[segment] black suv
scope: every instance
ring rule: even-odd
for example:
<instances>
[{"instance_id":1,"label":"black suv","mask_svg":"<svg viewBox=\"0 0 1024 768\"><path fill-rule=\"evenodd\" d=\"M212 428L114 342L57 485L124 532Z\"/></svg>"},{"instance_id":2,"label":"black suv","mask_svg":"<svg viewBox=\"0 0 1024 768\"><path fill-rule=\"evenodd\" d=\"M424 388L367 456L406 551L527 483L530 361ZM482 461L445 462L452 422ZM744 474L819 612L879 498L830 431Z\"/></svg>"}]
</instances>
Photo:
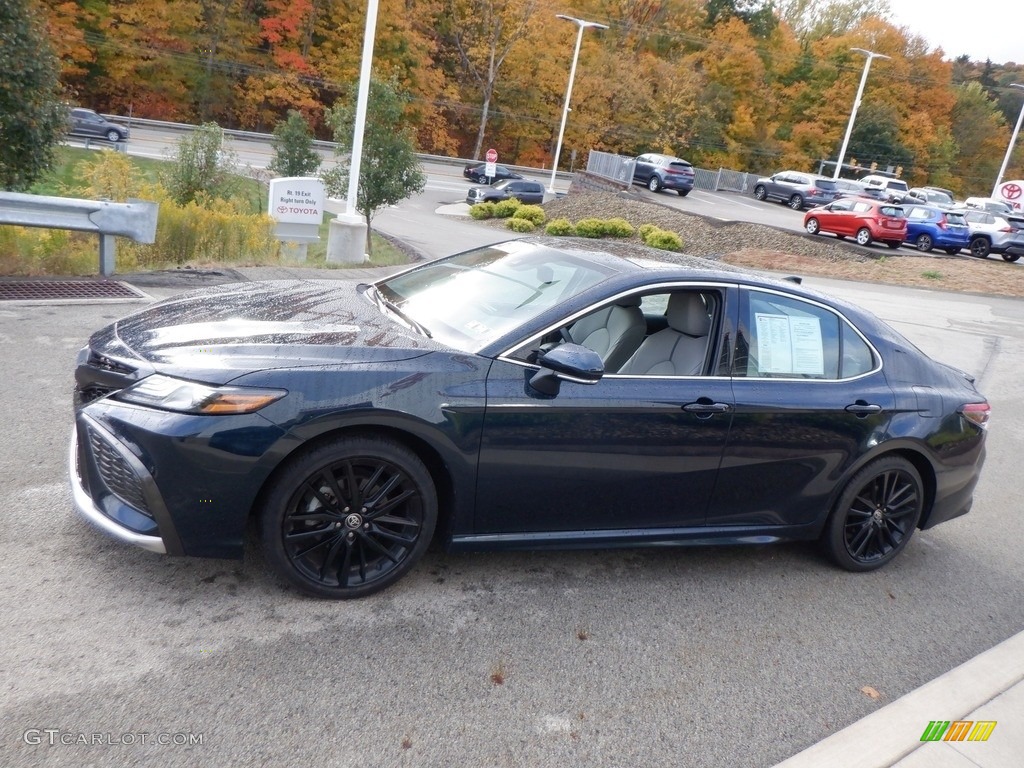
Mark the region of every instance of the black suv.
<instances>
[{"instance_id":1,"label":"black suv","mask_svg":"<svg viewBox=\"0 0 1024 768\"><path fill-rule=\"evenodd\" d=\"M544 187L540 182L518 179L500 181L491 186L479 187L472 187L468 190L466 202L471 205L483 202L497 202L511 198L519 199L523 204L539 204L543 202L544 194Z\"/></svg>"},{"instance_id":2,"label":"black suv","mask_svg":"<svg viewBox=\"0 0 1024 768\"><path fill-rule=\"evenodd\" d=\"M82 108L70 108L69 113L69 135L96 138L104 138L112 142L127 141L130 132L126 127L111 122L93 110Z\"/></svg>"}]
</instances>

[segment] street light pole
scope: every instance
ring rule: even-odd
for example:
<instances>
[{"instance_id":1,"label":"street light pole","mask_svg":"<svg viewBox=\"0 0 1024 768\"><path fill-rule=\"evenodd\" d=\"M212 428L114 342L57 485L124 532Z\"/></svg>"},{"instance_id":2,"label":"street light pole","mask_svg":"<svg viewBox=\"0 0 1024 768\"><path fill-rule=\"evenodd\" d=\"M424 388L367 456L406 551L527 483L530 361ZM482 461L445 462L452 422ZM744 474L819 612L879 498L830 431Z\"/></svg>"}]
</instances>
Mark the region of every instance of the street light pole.
<instances>
[{"instance_id":1,"label":"street light pole","mask_svg":"<svg viewBox=\"0 0 1024 768\"><path fill-rule=\"evenodd\" d=\"M991 194L991 198L998 198L998 189L1000 185L1012 154L1015 143L1024 118L1024 102L1022 106L1005 155L996 181ZM1024 84L1012 83L1009 87L1013 88L1024 89Z\"/></svg>"},{"instance_id":2,"label":"street light pole","mask_svg":"<svg viewBox=\"0 0 1024 768\"><path fill-rule=\"evenodd\" d=\"M587 21L566 15L556 14L557 18L573 22L578 26L578 31L563 110L560 128L555 151L552 173L549 188L550 193L555 194L555 182L559 159L570 102L580 48L584 29L590 27L598 29L608 29L609 26L595 22Z\"/></svg>"},{"instance_id":3,"label":"street light pole","mask_svg":"<svg viewBox=\"0 0 1024 768\"><path fill-rule=\"evenodd\" d=\"M871 64L874 58L891 59L889 56L858 48L853 48L849 50L865 54L867 57L857 93L855 99L835 170L833 178L838 179L840 174L856 117L861 101Z\"/></svg>"}]
</instances>

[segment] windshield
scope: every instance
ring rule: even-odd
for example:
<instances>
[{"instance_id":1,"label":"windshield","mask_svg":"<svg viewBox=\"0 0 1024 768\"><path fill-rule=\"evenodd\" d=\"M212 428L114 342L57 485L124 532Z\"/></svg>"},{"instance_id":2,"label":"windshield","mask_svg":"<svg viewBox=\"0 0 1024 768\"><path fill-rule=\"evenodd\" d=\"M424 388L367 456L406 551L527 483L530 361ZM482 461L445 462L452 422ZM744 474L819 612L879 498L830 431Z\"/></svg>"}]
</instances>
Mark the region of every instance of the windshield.
<instances>
[{"instance_id":1,"label":"windshield","mask_svg":"<svg viewBox=\"0 0 1024 768\"><path fill-rule=\"evenodd\" d=\"M481 248L441 260L377 283L375 287L417 330L458 349L475 352L548 309L590 288L614 273L610 268L568 253L529 243L510 241Z\"/></svg>"}]
</instances>

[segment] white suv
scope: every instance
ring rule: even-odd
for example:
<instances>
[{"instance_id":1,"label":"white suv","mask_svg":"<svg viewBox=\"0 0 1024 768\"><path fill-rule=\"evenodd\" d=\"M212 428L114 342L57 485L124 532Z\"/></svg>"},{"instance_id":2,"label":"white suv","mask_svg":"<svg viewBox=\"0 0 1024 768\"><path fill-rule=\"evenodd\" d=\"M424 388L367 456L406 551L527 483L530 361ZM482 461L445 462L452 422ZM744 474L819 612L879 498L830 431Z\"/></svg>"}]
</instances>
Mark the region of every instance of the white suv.
<instances>
[{"instance_id":1,"label":"white suv","mask_svg":"<svg viewBox=\"0 0 1024 768\"><path fill-rule=\"evenodd\" d=\"M889 200L898 202L903 200L904 196L909 192L909 188L906 182L900 179L879 175L868 175L858 180L867 186L883 190L887 196Z\"/></svg>"}]
</instances>

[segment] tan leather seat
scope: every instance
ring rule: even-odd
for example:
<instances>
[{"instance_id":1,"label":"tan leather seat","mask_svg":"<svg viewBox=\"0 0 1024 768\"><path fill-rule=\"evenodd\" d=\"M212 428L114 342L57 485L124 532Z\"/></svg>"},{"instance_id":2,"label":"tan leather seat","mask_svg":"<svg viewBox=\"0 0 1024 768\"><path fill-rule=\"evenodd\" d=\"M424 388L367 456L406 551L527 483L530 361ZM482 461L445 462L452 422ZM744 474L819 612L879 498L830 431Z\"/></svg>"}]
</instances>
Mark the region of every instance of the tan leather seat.
<instances>
[{"instance_id":1,"label":"tan leather seat","mask_svg":"<svg viewBox=\"0 0 1024 768\"><path fill-rule=\"evenodd\" d=\"M645 375L689 376L703 374L708 348L708 336L711 325L709 310L701 294L696 292L679 292L671 295L666 312L668 327L646 338L637 350L619 370L620 374Z\"/></svg>"}]
</instances>

